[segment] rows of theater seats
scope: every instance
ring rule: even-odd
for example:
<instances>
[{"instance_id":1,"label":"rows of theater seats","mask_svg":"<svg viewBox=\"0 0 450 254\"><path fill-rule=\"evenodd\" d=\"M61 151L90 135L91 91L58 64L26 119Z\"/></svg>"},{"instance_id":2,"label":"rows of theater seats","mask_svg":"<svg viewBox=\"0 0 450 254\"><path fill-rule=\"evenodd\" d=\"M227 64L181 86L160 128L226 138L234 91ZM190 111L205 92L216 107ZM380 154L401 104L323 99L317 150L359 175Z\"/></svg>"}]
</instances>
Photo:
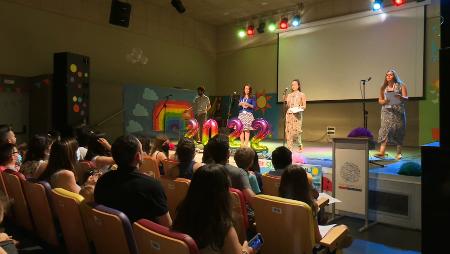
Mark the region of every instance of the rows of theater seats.
<instances>
[{"instance_id":1,"label":"rows of theater seats","mask_svg":"<svg viewBox=\"0 0 450 254\"><path fill-rule=\"evenodd\" d=\"M93 203L85 202L83 197L79 195L60 188L52 189L47 182L34 182L20 177L16 174L2 172L0 176L2 189L13 202L11 215L8 219L13 220L16 225L35 235L53 249L68 253L146 253L200 253L193 239L187 235L172 231L165 227L144 219L138 221L131 225L126 215L117 210ZM313 222L311 208L303 202L280 198L275 196L263 195L257 195L254 204L257 231L261 233L265 240L261 253L265 254L276 253L312 253L314 245ZM166 193L170 215L174 218L177 206L186 194L189 187L190 180L181 178L169 179L160 176L156 161L147 156L141 168L142 172L152 176L160 181ZM229 189L232 195L234 224L240 241L247 240L247 231L250 226L248 222L244 196L238 189ZM335 251L337 242L346 234L346 228L335 227L320 243L331 251ZM164 161L165 170L174 165L173 161ZM270 182L264 187L270 189Z\"/></svg>"}]
</instances>

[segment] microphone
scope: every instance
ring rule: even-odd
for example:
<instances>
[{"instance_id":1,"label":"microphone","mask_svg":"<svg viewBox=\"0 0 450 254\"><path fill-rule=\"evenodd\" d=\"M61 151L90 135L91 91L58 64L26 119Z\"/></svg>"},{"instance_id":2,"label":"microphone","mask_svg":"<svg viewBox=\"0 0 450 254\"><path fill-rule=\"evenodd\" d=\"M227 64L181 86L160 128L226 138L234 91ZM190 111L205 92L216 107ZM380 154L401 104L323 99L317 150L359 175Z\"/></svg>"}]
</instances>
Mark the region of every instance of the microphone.
<instances>
[{"instance_id":1,"label":"microphone","mask_svg":"<svg viewBox=\"0 0 450 254\"><path fill-rule=\"evenodd\" d=\"M236 95L238 93L235 91L233 91L233 95Z\"/></svg>"},{"instance_id":2,"label":"microphone","mask_svg":"<svg viewBox=\"0 0 450 254\"><path fill-rule=\"evenodd\" d=\"M367 82L371 80L371 77L370 77L366 80L361 80L361 82Z\"/></svg>"}]
</instances>

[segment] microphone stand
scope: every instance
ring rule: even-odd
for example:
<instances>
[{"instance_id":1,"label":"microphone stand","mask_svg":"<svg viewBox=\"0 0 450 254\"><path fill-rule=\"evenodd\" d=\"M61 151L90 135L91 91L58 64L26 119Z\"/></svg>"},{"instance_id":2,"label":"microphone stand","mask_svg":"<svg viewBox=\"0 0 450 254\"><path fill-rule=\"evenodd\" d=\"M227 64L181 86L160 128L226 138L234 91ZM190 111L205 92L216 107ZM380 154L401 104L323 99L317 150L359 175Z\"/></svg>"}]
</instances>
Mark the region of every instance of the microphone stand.
<instances>
[{"instance_id":1,"label":"microphone stand","mask_svg":"<svg viewBox=\"0 0 450 254\"><path fill-rule=\"evenodd\" d=\"M366 99L365 91L366 89L366 84L368 80L361 80L361 85L363 86L362 93L363 112L363 120L364 128L367 129L368 116L368 112L366 109L365 103ZM369 159L369 163L371 163L380 167L384 167L384 165L379 163L375 162L374 161Z\"/></svg>"},{"instance_id":2,"label":"microphone stand","mask_svg":"<svg viewBox=\"0 0 450 254\"><path fill-rule=\"evenodd\" d=\"M367 129L368 111L366 109L365 105L366 97L365 92L366 88L366 84L367 80L361 80L361 85L363 86L362 93L363 112L363 125L365 129Z\"/></svg>"},{"instance_id":3,"label":"microphone stand","mask_svg":"<svg viewBox=\"0 0 450 254\"><path fill-rule=\"evenodd\" d=\"M287 90L284 91L283 100L283 146L287 145L286 144L286 120L287 104L286 98L287 94Z\"/></svg>"},{"instance_id":4,"label":"microphone stand","mask_svg":"<svg viewBox=\"0 0 450 254\"><path fill-rule=\"evenodd\" d=\"M228 126L229 116L230 118L231 112L231 108L234 101L234 94L235 96L234 92L230 97L229 105L228 106L228 110L226 123L226 127Z\"/></svg>"},{"instance_id":5,"label":"microphone stand","mask_svg":"<svg viewBox=\"0 0 450 254\"><path fill-rule=\"evenodd\" d=\"M163 104L163 106L159 111L156 116L157 119L162 111L163 110L164 110L163 123L164 136L165 134L166 136L166 113L167 103L169 99L169 97L172 95L167 95L169 96L165 96L165 100Z\"/></svg>"}]
</instances>

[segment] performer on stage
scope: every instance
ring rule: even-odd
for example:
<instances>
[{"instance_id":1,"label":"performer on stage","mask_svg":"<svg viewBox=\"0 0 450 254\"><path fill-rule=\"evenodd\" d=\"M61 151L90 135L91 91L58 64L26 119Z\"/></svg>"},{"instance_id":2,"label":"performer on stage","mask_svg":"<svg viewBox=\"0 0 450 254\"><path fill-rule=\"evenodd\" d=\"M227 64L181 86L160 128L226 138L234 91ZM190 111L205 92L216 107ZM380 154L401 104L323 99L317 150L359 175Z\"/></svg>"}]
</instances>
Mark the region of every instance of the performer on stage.
<instances>
[{"instance_id":1,"label":"performer on stage","mask_svg":"<svg viewBox=\"0 0 450 254\"><path fill-rule=\"evenodd\" d=\"M374 156L384 158L385 154L385 149L388 144L397 146L397 153L395 158L399 161L402 157L402 153L401 155L403 141L406 127L406 120L405 103L408 99L407 90L406 86L399 77L395 70L390 69L386 74L384 82L381 87L378 102L382 105L381 114L381 126L379 132L378 142L381 143L379 152Z\"/></svg>"},{"instance_id":2,"label":"performer on stage","mask_svg":"<svg viewBox=\"0 0 450 254\"><path fill-rule=\"evenodd\" d=\"M244 85L242 97L240 98L239 103L240 109L238 117L241 122L242 122L243 126L243 131L240 135L241 147L249 147L250 131L254 129L251 126L254 119L253 112L256 107L256 99L252 95L252 88L250 84L246 83Z\"/></svg>"},{"instance_id":3,"label":"performer on stage","mask_svg":"<svg viewBox=\"0 0 450 254\"><path fill-rule=\"evenodd\" d=\"M286 96L287 87L286 89L284 97L287 109L286 115L285 130L286 135L287 147L292 151L298 150L299 152L303 151L302 136L302 128L303 112L306 107L306 98L305 94L301 92L301 85L299 79L294 79L291 84L291 92ZM295 140L297 144L294 144L294 138Z\"/></svg>"},{"instance_id":4,"label":"performer on stage","mask_svg":"<svg viewBox=\"0 0 450 254\"><path fill-rule=\"evenodd\" d=\"M198 94L193 101L193 111L196 119L199 125L199 131L197 132L197 136L196 138L198 143L202 142L201 141L201 132L203 128L203 125L207 118L207 112L211 107L210 101L208 97L203 93L205 93L205 89L203 86L199 86L197 89Z\"/></svg>"}]
</instances>

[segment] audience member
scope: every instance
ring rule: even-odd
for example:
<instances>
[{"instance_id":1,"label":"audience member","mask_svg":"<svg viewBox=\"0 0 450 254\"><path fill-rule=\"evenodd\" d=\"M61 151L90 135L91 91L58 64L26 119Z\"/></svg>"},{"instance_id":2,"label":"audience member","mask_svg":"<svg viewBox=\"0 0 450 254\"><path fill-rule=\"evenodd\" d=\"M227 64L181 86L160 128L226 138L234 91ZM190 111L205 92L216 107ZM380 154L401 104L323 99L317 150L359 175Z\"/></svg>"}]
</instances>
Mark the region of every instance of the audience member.
<instances>
[{"instance_id":1,"label":"audience member","mask_svg":"<svg viewBox=\"0 0 450 254\"><path fill-rule=\"evenodd\" d=\"M202 163L206 164L210 164L215 163L212 157L211 156L210 152L209 154L208 144L206 144L203 149Z\"/></svg>"},{"instance_id":2,"label":"audience member","mask_svg":"<svg viewBox=\"0 0 450 254\"><path fill-rule=\"evenodd\" d=\"M28 178L33 178L37 179L40 175L46 169L50 152L51 142L47 135L35 135L30 139L28 150L26 154L24 162L20 168L20 172Z\"/></svg>"},{"instance_id":3,"label":"audience member","mask_svg":"<svg viewBox=\"0 0 450 254\"><path fill-rule=\"evenodd\" d=\"M150 151L150 156L156 160L158 164L161 176L165 174L164 173L162 161L168 159L169 153L169 138L163 135L159 135L154 139L153 143L152 148Z\"/></svg>"},{"instance_id":4,"label":"audience member","mask_svg":"<svg viewBox=\"0 0 450 254\"><path fill-rule=\"evenodd\" d=\"M77 162L76 157L76 153L78 146L77 141L72 138L66 138L55 142L52 145L48 162L47 167L44 171L39 177L38 180L48 181L53 188L62 188L72 192L79 193L80 189L81 189L79 185L77 185L74 170Z\"/></svg>"},{"instance_id":5,"label":"audience member","mask_svg":"<svg viewBox=\"0 0 450 254\"><path fill-rule=\"evenodd\" d=\"M90 128L86 125L82 124L77 126L74 129L74 136L75 136L78 143L77 156L77 160L79 161L84 160L88 149L89 138L93 133Z\"/></svg>"},{"instance_id":6,"label":"audience member","mask_svg":"<svg viewBox=\"0 0 450 254\"><path fill-rule=\"evenodd\" d=\"M16 137L14 132L11 126L9 125L2 124L1 126L0 124L0 145L6 143L16 144Z\"/></svg>"},{"instance_id":7,"label":"audience member","mask_svg":"<svg viewBox=\"0 0 450 254\"><path fill-rule=\"evenodd\" d=\"M253 166L254 162L255 154L254 150L248 147L242 147L244 148L240 148L235 152L234 159L238 167L245 170L248 176L249 182L254 193L258 194L261 193L255 173L253 171L249 171L249 169Z\"/></svg>"},{"instance_id":8,"label":"audience member","mask_svg":"<svg viewBox=\"0 0 450 254\"><path fill-rule=\"evenodd\" d=\"M149 136L145 133L144 134L143 132L136 135L135 135L141 143L143 151L144 156L150 156L151 147L151 140Z\"/></svg>"},{"instance_id":9,"label":"audience member","mask_svg":"<svg viewBox=\"0 0 450 254\"><path fill-rule=\"evenodd\" d=\"M7 234L1 231L0 236L0 254L17 254L18 252L16 245L17 242L10 236ZM2 223L5 215L9 209L10 203L8 200L7 196L1 190L0 193L0 223Z\"/></svg>"},{"instance_id":10,"label":"audience member","mask_svg":"<svg viewBox=\"0 0 450 254\"><path fill-rule=\"evenodd\" d=\"M202 167L194 173L187 195L178 208L177 213L172 229L189 235L195 240L202 254L216 253L239 254L247 253L252 254L253 250L246 241L241 245L232 221L231 198L229 191L229 182L226 170L224 166L219 164L209 164Z\"/></svg>"},{"instance_id":11,"label":"audience member","mask_svg":"<svg viewBox=\"0 0 450 254\"><path fill-rule=\"evenodd\" d=\"M166 172L166 175L172 178L176 178L179 177L184 178L191 179L195 171L202 166L202 163L194 162L195 152L195 145L193 140L188 138L181 138L178 143L176 149L176 160L180 163L175 167L169 169L169 172Z\"/></svg>"},{"instance_id":12,"label":"audience member","mask_svg":"<svg viewBox=\"0 0 450 254\"><path fill-rule=\"evenodd\" d=\"M8 169L14 171L18 171L19 169L16 164L17 158L18 160L18 155L19 153L15 145L11 143L3 143L0 147L0 171L4 171Z\"/></svg>"},{"instance_id":13,"label":"audience member","mask_svg":"<svg viewBox=\"0 0 450 254\"><path fill-rule=\"evenodd\" d=\"M246 199L251 206L251 203L255 194L252 190L249 182L248 175L246 171L240 168L238 168L229 164L228 161L230 155L229 146L229 142L228 137L224 134L218 134L209 140L208 145L208 152L211 156L215 163L224 165L227 173L230 178L232 187L238 189L242 191Z\"/></svg>"},{"instance_id":14,"label":"audience member","mask_svg":"<svg viewBox=\"0 0 450 254\"><path fill-rule=\"evenodd\" d=\"M88 149L86 155L84 159L92 162L95 168L102 173L104 173L110 170L112 165L116 164L111 155L111 146L105 137L105 133L94 133L89 136Z\"/></svg>"},{"instance_id":15,"label":"audience member","mask_svg":"<svg viewBox=\"0 0 450 254\"><path fill-rule=\"evenodd\" d=\"M322 238L317 221L317 217L319 210L319 208L314 198L313 197L311 184L308 179L308 174L305 169L298 165L289 165L284 171L281 177L281 180L279 188L279 196L285 198L291 199L304 202L310 206L312 210L312 214L315 219L314 222L315 240L318 244ZM339 248L344 248L349 246L352 241L352 237L347 236L337 244Z\"/></svg>"},{"instance_id":16,"label":"audience member","mask_svg":"<svg viewBox=\"0 0 450 254\"><path fill-rule=\"evenodd\" d=\"M118 138L112 145L112 155L118 166L117 170L110 171L100 177L96 185L94 192L95 202L124 212L132 223L142 218L148 219L165 226L170 227L172 223L168 210L166 196L160 183L153 178L138 172L143 159L142 146L137 138L131 135L127 135Z\"/></svg>"},{"instance_id":17,"label":"audience member","mask_svg":"<svg viewBox=\"0 0 450 254\"><path fill-rule=\"evenodd\" d=\"M262 177L259 162L259 158L257 153L256 150L253 149L254 153L254 157L253 164L249 169L249 171L251 171L255 174L258 184L260 191L263 192L263 188Z\"/></svg>"},{"instance_id":18,"label":"audience member","mask_svg":"<svg viewBox=\"0 0 450 254\"><path fill-rule=\"evenodd\" d=\"M292 153L288 148L284 146L280 146L275 149L272 153L272 164L275 170L271 171L268 172L269 175L276 176L281 176L283 173L284 169L288 166L292 164Z\"/></svg>"}]
</instances>

